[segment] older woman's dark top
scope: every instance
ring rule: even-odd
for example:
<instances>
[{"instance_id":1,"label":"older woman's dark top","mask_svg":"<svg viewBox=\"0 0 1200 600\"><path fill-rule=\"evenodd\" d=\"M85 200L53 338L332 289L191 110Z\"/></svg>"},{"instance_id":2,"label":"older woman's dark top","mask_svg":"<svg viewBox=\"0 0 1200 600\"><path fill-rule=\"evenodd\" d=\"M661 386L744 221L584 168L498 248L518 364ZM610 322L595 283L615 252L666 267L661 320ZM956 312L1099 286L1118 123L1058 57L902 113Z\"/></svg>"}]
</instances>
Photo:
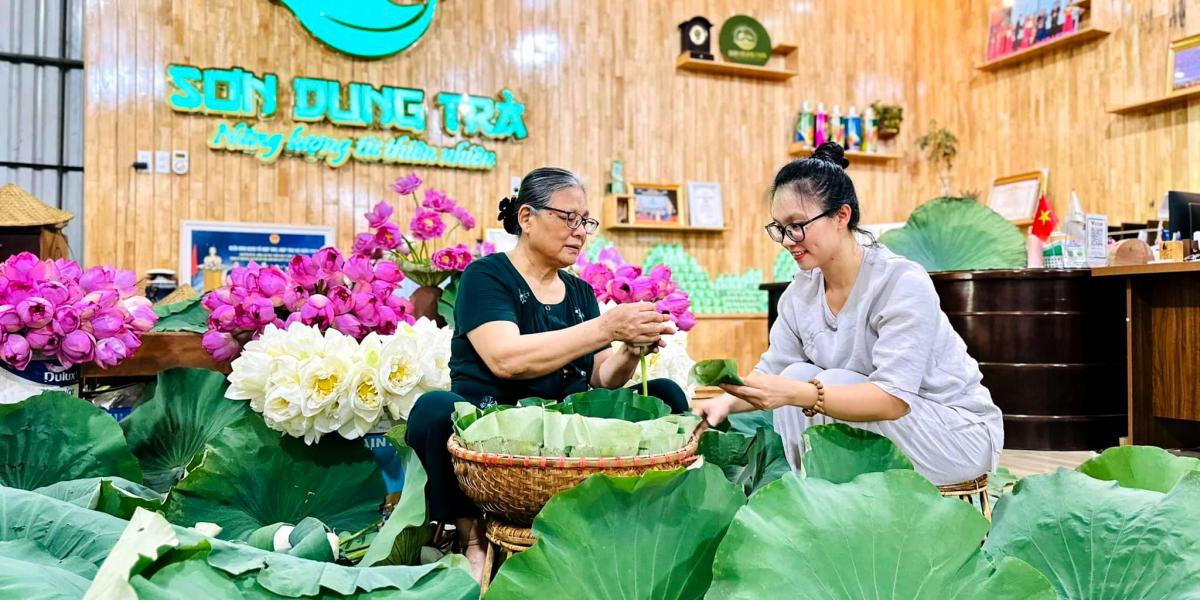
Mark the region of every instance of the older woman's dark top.
<instances>
[{"instance_id":1,"label":"older woman's dark top","mask_svg":"<svg viewBox=\"0 0 1200 600\"><path fill-rule=\"evenodd\" d=\"M594 353L588 353L555 371L534 379L514 380L502 379L493 374L466 335L486 322L507 321L516 324L522 335L565 329L599 316L599 306L590 285L565 271L558 272L566 288L565 298L557 304L549 305L540 302L505 253L498 253L475 260L464 272L459 283L454 313L455 332L451 345L450 367L453 392L476 403L514 404L519 400L530 397L560 399L570 394L587 390L594 363Z\"/></svg>"}]
</instances>

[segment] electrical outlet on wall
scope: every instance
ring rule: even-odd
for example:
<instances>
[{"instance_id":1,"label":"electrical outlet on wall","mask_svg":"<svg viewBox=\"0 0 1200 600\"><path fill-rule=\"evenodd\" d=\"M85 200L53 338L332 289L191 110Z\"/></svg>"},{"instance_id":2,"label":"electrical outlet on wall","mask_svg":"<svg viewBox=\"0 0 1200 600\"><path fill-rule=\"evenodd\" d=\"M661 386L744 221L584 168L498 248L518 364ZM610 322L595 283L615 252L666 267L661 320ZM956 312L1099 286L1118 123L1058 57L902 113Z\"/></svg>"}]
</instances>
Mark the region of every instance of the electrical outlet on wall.
<instances>
[{"instance_id":1,"label":"electrical outlet on wall","mask_svg":"<svg viewBox=\"0 0 1200 600\"><path fill-rule=\"evenodd\" d=\"M154 167L155 173L164 174L170 173L170 153L167 151L155 151L155 158Z\"/></svg>"},{"instance_id":2,"label":"electrical outlet on wall","mask_svg":"<svg viewBox=\"0 0 1200 600\"><path fill-rule=\"evenodd\" d=\"M136 159L135 170L140 173L150 173L153 165L153 152L146 150L138 150Z\"/></svg>"},{"instance_id":3,"label":"electrical outlet on wall","mask_svg":"<svg viewBox=\"0 0 1200 600\"><path fill-rule=\"evenodd\" d=\"M171 171L177 175L184 175L188 173L189 167L189 155L187 151L179 150L172 151Z\"/></svg>"}]
</instances>

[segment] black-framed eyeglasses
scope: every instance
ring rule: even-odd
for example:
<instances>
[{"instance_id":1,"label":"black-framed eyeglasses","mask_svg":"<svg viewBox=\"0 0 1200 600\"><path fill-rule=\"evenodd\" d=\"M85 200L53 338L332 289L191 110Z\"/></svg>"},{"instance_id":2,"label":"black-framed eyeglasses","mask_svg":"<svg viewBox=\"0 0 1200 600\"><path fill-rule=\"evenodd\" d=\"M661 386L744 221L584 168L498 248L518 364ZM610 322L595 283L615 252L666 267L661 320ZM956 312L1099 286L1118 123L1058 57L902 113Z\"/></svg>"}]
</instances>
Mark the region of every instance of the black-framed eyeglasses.
<instances>
[{"instance_id":1,"label":"black-framed eyeglasses","mask_svg":"<svg viewBox=\"0 0 1200 600\"><path fill-rule=\"evenodd\" d=\"M805 228L810 224L817 220L835 213L841 207L837 207L826 211L812 218L802 222L797 222L791 223L785 226L775 222L767 224L764 228L771 239L777 243L782 243L785 235L794 242L802 242L805 238Z\"/></svg>"},{"instance_id":2,"label":"black-framed eyeglasses","mask_svg":"<svg viewBox=\"0 0 1200 600\"><path fill-rule=\"evenodd\" d=\"M597 230L600 224L598 220L585 217L574 211L568 211L547 206L542 210L549 210L560 214L562 218L570 229L577 229L582 225L586 234L594 234Z\"/></svg>"}]
</instances>

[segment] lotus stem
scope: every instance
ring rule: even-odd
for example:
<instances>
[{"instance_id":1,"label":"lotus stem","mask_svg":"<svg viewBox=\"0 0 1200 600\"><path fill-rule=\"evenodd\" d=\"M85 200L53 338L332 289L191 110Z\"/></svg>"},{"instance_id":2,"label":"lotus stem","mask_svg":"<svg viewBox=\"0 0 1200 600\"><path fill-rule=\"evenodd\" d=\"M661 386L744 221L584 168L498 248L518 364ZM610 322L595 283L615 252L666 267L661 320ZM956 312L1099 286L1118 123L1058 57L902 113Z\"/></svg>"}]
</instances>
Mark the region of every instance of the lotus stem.
<instances>
[{"instance_id":1,"label":"lotus stem","mask_svg":"<svg viewBox=\"0 0 1200 600\"><path fill-rule=\"evenodd\" d=\"M647 362L646 359L648 348L647 346L642 346L640 353L640 363L642 390L642 396L648 396Z\"/></svg>"}]
</instances>

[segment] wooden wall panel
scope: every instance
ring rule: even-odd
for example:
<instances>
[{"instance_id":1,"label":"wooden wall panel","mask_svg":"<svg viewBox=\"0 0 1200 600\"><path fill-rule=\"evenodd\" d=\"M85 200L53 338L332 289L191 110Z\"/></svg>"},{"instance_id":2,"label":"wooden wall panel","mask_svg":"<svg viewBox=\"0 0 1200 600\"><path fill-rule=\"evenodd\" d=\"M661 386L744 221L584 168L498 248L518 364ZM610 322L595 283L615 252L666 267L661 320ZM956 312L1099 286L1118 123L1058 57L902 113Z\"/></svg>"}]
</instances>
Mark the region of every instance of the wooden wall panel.
<instances>
[{"instance_id":1,"label":"wooden wall panel","mask_svg":"<svg viewBox=\"0 0 1200 600\"><path fill-rule=\"evenodd\" d=\"M802 99L860 106L878 98L907 104L915 96L917 70L911 34L917 14L912 0L795 1L449 0L440 1L431 31L412 49L381 61L357 61L325 48L303 31L285 7L267 0L88 0L86 8L86 174L87 263L111 262L144 273L147 268L177 266L178 221L192 219L334 225L343 248L366 223L360 215L378 199L396 200L386 185L410 168L350 163L336 170L285 156L269 167L252 158L206 148L217 118L174 113L166 105L165 65L175 62L205 67L237 67L280 75L281 109L290 108L289 83L296 76L324 77L484 95L509 87L526 106L529 137L520 143L487 142L497 153L497 169L484 173L422 168L417 171L469 207L484 226L496 226L494 204L509 188L509 178L546 164L570 168L585 176L594 213L599 213L610 160L623 159L628 180L660 182L718 181L729 210L732 230L722 235L605 233L631 260L640 260L653 242L683 243L712 274L758 267L769 275L777 248L760 230L769 219L765 195L776 170L785 163L795 116ZM801 74L784 84L675 71L679 23L699 13L717 23L744 11L764 22L774 42L801 45ZM911 208L915 159L910 150L905 161L853 167L868 221L901 220ZM138 149L190 151L191 171L187 176L135 174L130 167ZM431 122L429 143L451 141ZM408 205L400 203L401 218L412 213ZM283 116L270 125L274 128L289 124ZM537 54L546 57L539 65L528 61ZM909 131L897 141L911 143Z\"/></svg>"},{"instance_id":2,"label":"wooden wall panel","mask_svg":"<svg viewBox=\"0 0 1200 600\"><path fill-rule=\"evenodd\" d=\"M768 335L767 314L757 315L701 315L697 317L697 325L688 335L688 352L693 360L734 358L737 362L740 373L747 373L757 364L762 354L767 349Z\"/></svg>"}]
</instances>

